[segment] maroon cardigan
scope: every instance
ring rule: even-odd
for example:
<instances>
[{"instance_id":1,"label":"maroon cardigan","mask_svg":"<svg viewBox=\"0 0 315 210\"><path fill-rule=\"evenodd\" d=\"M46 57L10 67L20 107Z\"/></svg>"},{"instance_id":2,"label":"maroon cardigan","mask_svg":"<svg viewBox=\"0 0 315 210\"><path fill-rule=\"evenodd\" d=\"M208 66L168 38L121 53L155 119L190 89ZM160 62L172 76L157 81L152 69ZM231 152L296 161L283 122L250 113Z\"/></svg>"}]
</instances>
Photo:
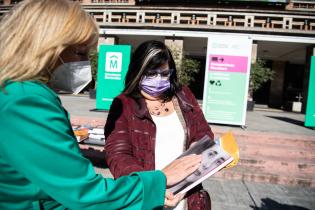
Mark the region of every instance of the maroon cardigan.
<instances>
[{"instance_id":1,"label":"maroon cardigan","mask_svg":"<svg viewBox=\"0 0 315 210\"><path fill-rule=\"evenodd\" d=\"M111 106L105 127L105 134L106 142L105 147L107 163L111 172L115 178L130 174L131 172L153 170L155 169L155 146L156 128L143 99L136 100L123 94L115 98ZM176 95L181 110L186 124L187 133L186 150L194 142L201 138L206 134L213 139L213 134L194 96L188 87L183 87ZM202 186L199 185L187 193L188 199L188 206L189 210L200 209L210 209L210 199L208 193L202 190Z\"/></svg>"}]
</instances>

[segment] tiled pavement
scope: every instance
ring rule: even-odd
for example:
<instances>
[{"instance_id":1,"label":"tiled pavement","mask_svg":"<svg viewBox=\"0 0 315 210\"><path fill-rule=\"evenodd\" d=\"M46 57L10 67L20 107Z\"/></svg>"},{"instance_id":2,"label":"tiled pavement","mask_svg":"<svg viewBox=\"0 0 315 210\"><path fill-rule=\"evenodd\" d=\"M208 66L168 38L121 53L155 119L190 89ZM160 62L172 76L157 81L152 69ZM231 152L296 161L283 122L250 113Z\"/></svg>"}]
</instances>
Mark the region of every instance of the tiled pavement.
<instances>
[{"instance_id":1,"label":"tiled pavement","mask_svg":"<svg viewBox=\"0 0 315 210\"><path fill-rule=\"evenodd\" d=\"M210 178L203 182L204 187L210 194L212 201L212 209L215 210L315 210L315 188L310 187L292 186L264 183L258 183L239 180L227 180L220 178ZM256 109L256 111L247 113L246 123L247 127L245 131L263 132L272 133L283 133L287 135L300 135L307 136L311 138L315 136L315 130L303 127L304 115L295 113L284 112L277 110ZM65 107L69 112L72 119L77 123L89 121L90 124L98 125L104 123L107 115L107 112L99 112L95 110L95 100L91 100L86 96L70 96L64 95L60 97ZM103 157L92 156L92 160L95 164L95 168L98 173L102 173L106 177L112 177L105 164L103 164ZM237 132L243 132L241 128L233 126L211 125L215 133L218 129L220 133L231 129Z\"/></svg>"}]
</instances>

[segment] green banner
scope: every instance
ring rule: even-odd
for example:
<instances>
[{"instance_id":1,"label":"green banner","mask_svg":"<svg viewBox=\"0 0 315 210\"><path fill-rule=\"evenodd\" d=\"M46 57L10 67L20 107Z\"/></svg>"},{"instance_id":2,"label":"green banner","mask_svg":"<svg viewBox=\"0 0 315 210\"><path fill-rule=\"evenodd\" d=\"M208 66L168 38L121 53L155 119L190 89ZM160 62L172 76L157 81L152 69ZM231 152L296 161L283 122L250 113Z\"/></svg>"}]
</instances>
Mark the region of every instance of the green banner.
<instances>
[{"instance_id":1,"label":"green banner","mask_svg":"<svg viewBox=\"0 0 315 210\"><path fill-rule=\"evenodd\" d=\"M111 104L114 98L121 93L124 88L124 84L125 76L127 72L130 61L130 57L131 47L130 45L102 45L99 47L98 68L97 82L96 103L96 109L109 110Z\"/></svg>"},{"instance_id":2,"label":"green banner","mask_svg":"<svg viewBox=\"0 0 315 210\"><path fill-rule=\"evenodd\" d=\"M309 85L308 92L307 105L305 119L305 126L310 127L315 127L315 56L312 56L311 59L310 72Z\"/></svg>"},{"instance_id":3,"label":"green banner","mask_svg":"<svg viewBox=\"0 0 315 210\"><path fill-rule=\"evenodd\" d=\"M206 115L206 119L211 122L229 124L238 124L243 125L242 121L244 113L243 110L245 93L244 91L246 88L247 83L246 80L246 74L236 73L229 72L224 75L222 74L217 74L214 72L209 72L207 91L209 93L206 98L208 105L205 111Z\"/></svg>"}]
</instances>

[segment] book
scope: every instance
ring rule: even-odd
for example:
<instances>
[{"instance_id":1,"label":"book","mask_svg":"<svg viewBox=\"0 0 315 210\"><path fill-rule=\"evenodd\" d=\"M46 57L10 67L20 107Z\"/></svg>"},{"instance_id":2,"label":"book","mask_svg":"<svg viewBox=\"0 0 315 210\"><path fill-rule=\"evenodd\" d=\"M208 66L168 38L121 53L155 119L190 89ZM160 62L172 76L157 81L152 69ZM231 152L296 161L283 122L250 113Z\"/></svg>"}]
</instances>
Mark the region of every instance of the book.
<instances>
[{"instance_id":1,"label":"book","mask_svg":"<svg viewBox=\"0 0 315 210\"><path fill-rule=\"evenodd\" d=\"M235 166L239 158L238 155L238 147L234 138L232 134L228 133L215 141L211 141L210 137L206 135L194 144L187 150L176 159L193 154L202 155L202 159L200 167L195 171L180 182L168 188L171 192L175 195L179 193L185 193L203 181L223 168L231 164L230 167ZM231 146L227 147L226 145L229 145L228 142L235 146ZM224 147L228 148L229 152L225 150ZM230 153L231 150L233 154Z\"/></svg>"},{"instance_id":2,"label":"book","mask_svg":"<svg viewBox=\"0 0 315 210\"><path fill-rule=\"evenodd\" d=\"M89 135L88 130L88 128L79 126L72 126L72 128L76 137L78 142L81 142L87 139L88 139Z\"/></svg>"},{"instance_id":3,"label":"book","mask_svg":"<svg viewBox=\"0 0 315 210\"><path fill-rule=\"evenodd\" d=\"M105 145L105 141L104 130L105 129L96 127L81 125L83 126L77 125L72 125L72 128L77 139L77 140L79 143L92 144L103 146Z\"/></svg>"}]
</instances>

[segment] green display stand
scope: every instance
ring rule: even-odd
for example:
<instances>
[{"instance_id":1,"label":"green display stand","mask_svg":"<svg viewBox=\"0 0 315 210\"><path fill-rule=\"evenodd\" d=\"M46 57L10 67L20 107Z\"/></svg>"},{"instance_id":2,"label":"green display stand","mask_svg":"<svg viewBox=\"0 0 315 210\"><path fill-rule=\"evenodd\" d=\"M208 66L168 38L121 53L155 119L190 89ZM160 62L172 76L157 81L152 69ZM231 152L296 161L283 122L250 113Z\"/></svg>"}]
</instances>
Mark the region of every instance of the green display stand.
<instances>
[{"instance_id":1,"label":"green display stand","mask_svg":"<svg viewBox=\"0 0 315 210\"><path fill-rule=\"evenodd\" d=\"M131 45L102 45L99 47L98 68L97 81L96 104L96 109L105 110L109 110L110 107L114 98L122 92L124 88L124 84L125 76L127 72L130 61Z\"/></svg>"},{"instance_id":2,"label":"green display stand","mask_svg":"<svg viewBox=\"0 0 315 210\"><path fill-rule=\"evenodd\" d=\"M310 75L308 92L307 105L305 119L305 126L308 127L315 127L315 56L312 56L311 58Z\"/></svg>"}]
</instances>

